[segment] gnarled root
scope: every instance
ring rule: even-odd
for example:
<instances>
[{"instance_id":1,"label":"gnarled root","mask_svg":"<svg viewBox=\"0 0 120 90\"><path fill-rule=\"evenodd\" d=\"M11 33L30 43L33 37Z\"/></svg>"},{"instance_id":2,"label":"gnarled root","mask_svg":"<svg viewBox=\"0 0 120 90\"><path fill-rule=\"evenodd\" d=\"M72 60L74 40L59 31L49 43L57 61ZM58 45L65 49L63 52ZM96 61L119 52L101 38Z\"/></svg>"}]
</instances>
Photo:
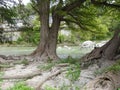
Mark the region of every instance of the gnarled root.
<instances>
[{"instance_id":1,"label":"gnarled root","mask_svg":"<svg viewBox=\"0 0 120 90\"><path fill-rule=\"evenodd\" d=\"M118 90L116 89L120 87L120 81L119 83L120 79L120 71L119 73L115 72L117 73L109 72L107 73L106 73L103 75L98 77L91 81L86 84L82 90Z\"/></svg>"},{"instance_id":2,"label":"gnarled root","mask_svg":"<svg viewBox=\"0 0 120 90\"><path fill-rule=\"evenodd\" d=\"M59 70L57 71L52 74L51 74L45 78L40 82L37 84L39 85L37 85L35 90L42 90L40 89L43 84L48 80L53 77L58 75L67 70Z\"/></svg>"}]
</instances>

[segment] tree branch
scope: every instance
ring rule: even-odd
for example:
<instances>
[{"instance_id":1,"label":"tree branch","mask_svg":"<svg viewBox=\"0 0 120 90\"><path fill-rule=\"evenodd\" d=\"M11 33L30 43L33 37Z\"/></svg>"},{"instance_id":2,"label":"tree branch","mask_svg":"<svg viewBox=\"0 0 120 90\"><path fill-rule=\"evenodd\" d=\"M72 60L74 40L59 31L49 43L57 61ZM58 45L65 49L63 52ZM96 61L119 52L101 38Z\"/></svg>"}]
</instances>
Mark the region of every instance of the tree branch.
<instances>
[{"instance_id":1,"label":"tree branch","mask_svg":"<svg viewBox=\"0 0 120 90\"><path fill-rule=\"evenodd\" d=\"M40 14L39 10L34 6L35 5L30 4L35 11L39 14Z\"/></svg>"},{"instance_id":2,"label":"tree branch","mask_svg":"<svg viewBox=\"0 0 120 90\"><path fill-rule=\"evenodd\" d=\"M62 8L62 10L68 12L77 7L81 7L79 6L87 0L77 0L75 1L70 4L68 4Z\"/></svg>"},{"instance_id":3,"label":"tree branch","mask_svg":"<svg viewBox=\"0 0 120 90\"><path fill-rule=\"evenodd\" d=\"M94 33L98 33L95 31L93 31L82 25L79 21L75 20L67 19L62 19L62 21L69 22L77 24L80 28L86 31L87 31Z\"/></svg>"},{"instance_id":4,"label":"tree branch","mask_svg":"<svg viewBox=\"0 0 120 90\"><path fill-rule=\"evenodd\" d=\"M118 8L120 9L120 5L107 3L106 1L104 2L99 2L95 0L91 0L91 2L95 5L104 5L109 7Z\"/></svg>"}]
</instances>

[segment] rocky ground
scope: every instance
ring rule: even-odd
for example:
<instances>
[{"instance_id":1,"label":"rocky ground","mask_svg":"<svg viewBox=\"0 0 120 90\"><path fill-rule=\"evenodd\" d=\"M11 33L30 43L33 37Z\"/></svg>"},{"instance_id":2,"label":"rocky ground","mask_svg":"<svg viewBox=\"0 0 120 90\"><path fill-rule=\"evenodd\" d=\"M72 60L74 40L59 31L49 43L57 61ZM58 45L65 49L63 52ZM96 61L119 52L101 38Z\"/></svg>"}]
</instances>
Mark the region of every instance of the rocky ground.
<instances>
[{"instance_id":1,"label":"rocky ground","mask_svg":"<svg viewBox=\"0 0 120 90\"><path fill-rule=\"evenodd\" d=\"M13 64L12 66L8 67L0 68L2 69L1 72L1 88L2 90L6 90L11 87L13 87L15 83L22 81L23 81L29 86L35 89L36 90L45 90L45 87L48 86L56 88L64 88L60 90L76 90L76 88L80 88L84 86L85 84L91 80L93 80L96 76L95 71L100 67L96 64L95 64L86 69L81 70L81 72L79 77L76 81L75 79L74 81L69 78L66 77L66 75L69 71L69 67L71 67L69 63L62 63L56 64L49 68L45 70L40 67L48 64L50 63L31 63L27 65L26 65L23 63L19 63L17 64ZM36 89L39 88L41 89ZM65 89L66 88L68 89Z\"/></svg>"}]
</instances>

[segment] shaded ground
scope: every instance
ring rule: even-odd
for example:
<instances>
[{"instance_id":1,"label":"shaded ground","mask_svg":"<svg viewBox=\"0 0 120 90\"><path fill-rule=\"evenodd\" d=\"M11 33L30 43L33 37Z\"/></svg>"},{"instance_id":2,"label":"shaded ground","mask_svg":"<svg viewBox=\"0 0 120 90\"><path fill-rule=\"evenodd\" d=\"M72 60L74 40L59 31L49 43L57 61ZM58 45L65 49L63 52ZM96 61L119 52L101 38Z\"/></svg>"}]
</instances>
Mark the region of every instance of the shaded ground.
<instances>
[{"instance_id":1,"label":"shaded ground","mask_svg":"<svg viewBox=\"0 0 120 90\"><path fill-rule=\"evenodd\" d=\"M76 70L75 65L67 63L61 63L55 64L51 66L50 66L51 64L50 63L46 63L47 66L45 66L45 63L36 63L27 65L21 64L16 64L15 66L8 68L2 71L1 79L2 78L1 84L1 88L2 90L6 90L11 87L13 87L15 83L22 81L23 81L29 86L33 88L35 89L33 90L46 90L44 89L48 86L58 89L63 90L77 90L78 87L79 89L89 81L96 77L95 76L94 70L95 72L97 68L98 70L98 66L96 65L92 65L94 66L84 70L81 70L81 74L77 74L78 75L79 75L77 79L75 81L76 76L77 75L73 73L75 72L71 73L71 71L72 71ZM41 89L36 89L39 87ZM79 73L78 71L75 73ZM81 69L79 68L78 68L79 70Z\"/></svg>"},{"instance_id":2,"label":"shaded ground","mask_svg":"<svg viewBox=\"0 0 120 90\"><path fill-rule=\"evenodd\" d=\"M80 65L78 61L76 63L72 63L76 61L70 61L71 59L68 60L68 62L61 62L61 61L56 63L52 62L45 63L41 62L38 63L34 62L27 62L26 60L18 61L6 64L0 64L1 69L0 76L0 89L3 90L8 90L8 88L13 87L16 83L21 82L25 82L28 86L33 88L35 90L46 90L47 87L50 87L56 90L79 90L87 83L91 81L101 74L101 70L102 70L111 65L115 63L114 61L100 60L97 62L86 64L86 67L88 68L84 68L80 69L81 66L78 65ZM78 47L68 47L70 48L62 47L64 48L58 47L57 50L58 55L62 58L64 58L68 56L76 57L79 58L85 54L91 50L87 48L82 49ZM36 48L31 47L27 48L27 51L25 46L25 48L22 48L16 47L15 46L16 50L13 49L14 47L10 47L8 48L3 48L1 49L3 54L6 54L6 52L10 52L8 54L23 54L23 52L27 53L27 54L34 50ZM91 89L89 89L93 87L91 87L87 89L87 90ZM1 58L0 61L3 61ZM88 84L88 88L90 84ZM76 56L79 55L81 56ZM84 90L86 89L81 89ZM16 52L17 50L17 53Z\"/></svg>"}]
</instances>

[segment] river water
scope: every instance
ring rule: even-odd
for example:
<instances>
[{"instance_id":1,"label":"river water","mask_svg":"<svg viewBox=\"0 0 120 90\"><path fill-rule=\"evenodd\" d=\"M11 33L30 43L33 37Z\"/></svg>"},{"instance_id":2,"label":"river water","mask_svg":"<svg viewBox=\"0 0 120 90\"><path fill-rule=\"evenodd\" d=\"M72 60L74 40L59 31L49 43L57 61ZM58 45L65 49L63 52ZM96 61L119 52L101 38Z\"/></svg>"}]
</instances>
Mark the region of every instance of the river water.
<instances>
[{"instance_id":1,"label":"river water","mask_svg":"<svg viewBox=\"0 0 120 90\"><path fill-rule=\"evenodd\" d=\"M78 46L70 46L68 47L58 47L57 49L57 53L59 57L64 58L69 57L67 56L72 56L74 58L80 58L81 57L92 50L93 49L87 48L81 48ZM25 55L29 54L35 50L37 48L35 47L19 47L21 46L17 47L12 47L0 46L0 55Z\"/></svg>"}]
</instances>

